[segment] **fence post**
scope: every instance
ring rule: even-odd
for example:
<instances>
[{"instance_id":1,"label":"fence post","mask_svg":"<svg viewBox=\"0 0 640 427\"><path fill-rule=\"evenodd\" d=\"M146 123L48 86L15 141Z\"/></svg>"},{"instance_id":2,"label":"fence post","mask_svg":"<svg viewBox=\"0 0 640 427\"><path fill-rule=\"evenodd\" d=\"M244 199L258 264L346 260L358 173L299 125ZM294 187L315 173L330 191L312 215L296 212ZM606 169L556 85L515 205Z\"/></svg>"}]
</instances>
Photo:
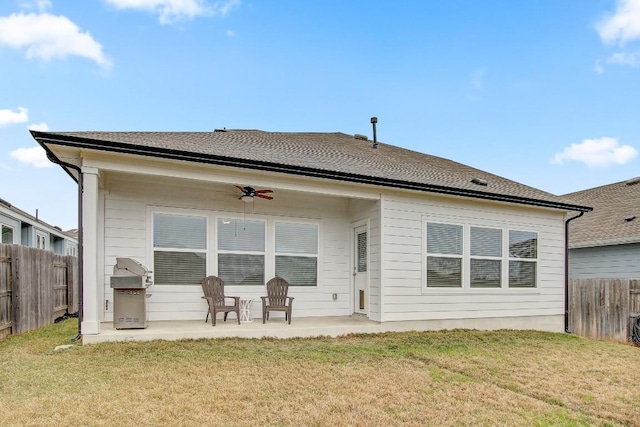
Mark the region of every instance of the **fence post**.
<instances>
[{"instance_id":1,"label":"fence post","mask_svg":"<svg viewBox=\"0 0 640 427\"><path fill-rule=\"evenodd\" d=\"M18 254L19 250L19 245L12 245L12 283L13 287L12 292L12 333L15 334L19 333L20 326L18 321L21 311L21 300L19 294L21 275L19 272L21 260Z\"/></svg>"}]
</instances>

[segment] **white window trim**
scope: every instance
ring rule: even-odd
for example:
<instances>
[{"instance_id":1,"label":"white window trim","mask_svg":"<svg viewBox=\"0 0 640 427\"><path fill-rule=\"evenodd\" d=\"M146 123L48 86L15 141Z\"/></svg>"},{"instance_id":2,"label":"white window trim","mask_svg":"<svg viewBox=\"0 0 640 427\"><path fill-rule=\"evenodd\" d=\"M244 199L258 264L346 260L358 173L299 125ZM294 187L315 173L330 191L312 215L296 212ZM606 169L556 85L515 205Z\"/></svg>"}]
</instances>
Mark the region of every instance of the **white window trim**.
<instances>
[{"instance_id":1,"label":"white window trim","mask_svg":"<svg viewBox=\"0 0 640 427\"><path fill-rule=\"evenodd\" d=\"M45 232L40 231L39 229L35 229L35 234L34 232L35 240L35 247L39 249L47 250L49 245L48 244L47 233ZM39 237L41 238L43 243L44 243L44 247L42 248L39 247Z\"/></svg>"},{"instance_id":2,"label":"white window trim","mask_svg":"<svg viewBox=\"0 0 640 427\"><path fill-rule=\"evenodd\" d=\"M466 294L541 294L539 273L540 265L540 232L519 224L502 222L502 225L481 221L466 220L462 221L453 221L449 218L437 216L424 215L422 219L422 233L421 237L422 247L421 253L422 261L422 271L421 286L423 294L453 295ZM457 288L449 287L428 287L427 282L427 256L461 258L457 255L445 254L427 254L427 223L433 223L462 226L463 232L462 270L461 274L462 280L462 286ZM499 259L492 257L471 256L470 232L471 227L490 228L502 230L501 284L501 288L470 288L470 258L481 259ZM537 240L537 258L511 258L509 252L509 231L522 231L535 233ZM536 287L509 288L509 261L527 261L536 263Z\"/></svg>"}]
</instances>

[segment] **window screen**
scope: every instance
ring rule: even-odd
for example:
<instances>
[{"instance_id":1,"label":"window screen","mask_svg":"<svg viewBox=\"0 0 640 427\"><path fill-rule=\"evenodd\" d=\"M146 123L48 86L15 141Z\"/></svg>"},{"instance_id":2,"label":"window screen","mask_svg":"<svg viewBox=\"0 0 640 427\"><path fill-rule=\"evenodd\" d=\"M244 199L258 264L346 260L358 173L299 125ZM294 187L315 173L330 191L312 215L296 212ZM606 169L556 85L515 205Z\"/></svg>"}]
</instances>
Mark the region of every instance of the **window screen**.
<instances>
[{"instance_id":1,"label":"window screen","mask_svg":"<svg viewBox=\"0 0 640 427\"><path fill-rule=\"evenodd\" d=\"M206 275L206 266L205 253L183 252L157 251L154 254L154 283L159 284L192 285L200 283Z\"/></svg>"},{"instance_id":2,"label":"window screen","mask_svg":"<svg viewBox=\"0 0 640 427\"><path fill-rule=\"evenodd\" d=\"M509 287L514 288L536 288L537 248L538 237L536 232L517 231L511 230L509 233L509 255L511 259L509 262ZM514 260L513 258L522 259L520 260Z\"/></svg>"},{"instance_id":3,"label":"window screen","mask_svg":"<svg viewBox=\"0 0 640 427\"><path fill-rule=\"evenodd\" d=\"M225 251L238 251L245 252L249 251L256 252L264 252L265 248L265 225L264 221L247 220L237 219L218 219L218 249Z\"/></svg>"},{"instance_id":4,"label":"window screen","mask_svg":"<svg viewBox=\"0 0 640 427\"><path fill-rule=\"evenodd\" d=\"M217 223L218 267L218 275L227 285L248 286L265 286L265 222L256 220L232 219L220 218Z\"/></svg>"},{"instance_id":5,"label":"window screen","mask_svg":"<svg viewBox=\"0 0 640 427\"><path fill-rule=\"evenodd\" d=\"M459 225L432 223L427 223L427 287L438 287L457 288L462 287L462 259L463 237L463 227ZM437 254L446 256L434 256Z\"/></svg>"},{"instance_id":6,"label":"window screen","mask_svg":"<svg viewBox=\"0 0 640 427\"><path fill-rule=\"evenodd\" d=\"M206 238L206 217L159 213L153 213L154 283L158 285L195 285L200 283L206 275L206 251L207 247Z\"/></svg>"},{"instance_id":7,"label":"window screen","mask_svg":"<svg viewBox=\"0 0 640 427\"><path fill-rule=\"evenodd\" d=\"M510 230L509 233L509 250L511 258L537 258L537 234L533 232L517 231Z\"/></svg>"},{"instance_id":8,"label":"window screen","mask_svg":"<svg viewBox=\"0 0 640 427\"><path fill-rule=\"evenodd\" d=\"M206 217L165 214L157 214L154 214L154 248L161 248L206 249Z\"/></svg>"},{"instance_id":9,"label":"window screen","mask_svg":"<svg viewBox=\"0 0 640 427\"><path fill-rule=\"evenodd\" d=\"M447 258L428 256L427 259L427 283L428 287L454 287L459 288L462 284L462 258Z\"/></svg>"},{"instance_id":10,"label":"window screen","mask_svg":"<svg viewBox=\"0 0 640 427\"><path fill-rule=\"evenodd\" d=\"M502 263L501 259L502 251L502 229L478 227L471 227L470 232L470 245L471 249L470 270L470 288L500 288L502 284Z\"/></svg>"},{"instance_id":11,"label":"window screen","mask_svg":"<svg viewBox=\"0 0 640 427\"><path fill-rule=\"evenodd\" d=\"M318 225L314 224L309 224L278 222L275 225L275 248L276 252L275 261L275 271L276 275L283 278L292 286L317 286L318 256Z\"/></svg>"},{"instance_id":12,"label":"window screen","mask_svg":"<svg viewBox=\"0 0 640 427\"><path fill-rule=\"evenodd\" d=\"M265 284L264 279L264 255L241 254L221 253L218 256L218 276L228 285L251 286L261 286Z\"/></svg>"},{"instance_id":13,"label":"window screen","mask_svg":"<svg viewBox=\"0 0 640 427\"><path fill-rule=\"evenodd\" d=\"M427 226L427 253L451 254L462 255L462 237L463 227L459 225L428 223Z\"/></svg>"}]
</instances>

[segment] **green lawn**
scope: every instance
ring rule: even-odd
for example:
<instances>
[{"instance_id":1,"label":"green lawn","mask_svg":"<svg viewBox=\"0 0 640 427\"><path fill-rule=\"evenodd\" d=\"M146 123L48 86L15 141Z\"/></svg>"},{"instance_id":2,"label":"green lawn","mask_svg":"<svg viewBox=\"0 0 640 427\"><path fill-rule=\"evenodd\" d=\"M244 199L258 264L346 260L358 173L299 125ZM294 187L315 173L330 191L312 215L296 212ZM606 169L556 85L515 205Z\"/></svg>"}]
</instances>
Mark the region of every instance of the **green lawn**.
<instances>
[{"instance_id":1,"label":"green lawn","mask_svg":"<svg viewBox=\"0 0 640 427\"><path fill-rule=\"evenodd\" d=\"M69 349L53 352L56 345L67 344L75 332L75 318L33 332L0 341L0 402L2 426L116 426L259 426L263 425L296 426L485 425L489 426L602 425L640 425L640 347L584 340L573 335L515 331L482 332L462 330L434 332L357 335L338 338L275 340L232 339L135 343L109 343L90 346L75 345Z\"/></svg>"}]
</instances>

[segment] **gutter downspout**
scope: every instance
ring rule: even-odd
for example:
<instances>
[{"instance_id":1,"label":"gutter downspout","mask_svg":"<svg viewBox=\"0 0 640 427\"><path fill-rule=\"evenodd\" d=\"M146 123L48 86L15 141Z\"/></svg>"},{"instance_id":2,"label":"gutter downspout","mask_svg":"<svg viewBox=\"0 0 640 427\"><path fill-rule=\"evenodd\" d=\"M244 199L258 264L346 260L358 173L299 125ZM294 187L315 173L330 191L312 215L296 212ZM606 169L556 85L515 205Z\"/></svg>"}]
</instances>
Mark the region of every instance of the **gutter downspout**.
<instances>
[{"instance_id":1,"label":"gutter downspout","mask_svg":"<svg viewBox=\"0 0 640 427\"><path fill-rule=\"evenodd\" d=\"M565 290L565 295L564 302L565 312L564 317L565 333L573 333L569 329L569 303L568 299L569 295L569 270L568 257L569 235L569 222L570 222L583 216L585 212L580 212L579 214L566 220L565 223Z\"/></svg>"},{"instance_id":2,"label":"gutter downspout","mask_svg":"<svg viewBox=\"0 0 640 427\"><path fill-rule=\"evenodd\" d=\"M62 167L74 169L78 172L78 180L77 178L78 188L78 244L79 248L78 253L78 300L78 318L77 335L70 339L73 342L78 341L82 336L81 326L83 319L83 221L82 217L83 211L83 174L81 168L75 165L61 161L43 144L41 145L47 153L47 158L52 162L61 166Z\"/></svg>"}]
</instances>

